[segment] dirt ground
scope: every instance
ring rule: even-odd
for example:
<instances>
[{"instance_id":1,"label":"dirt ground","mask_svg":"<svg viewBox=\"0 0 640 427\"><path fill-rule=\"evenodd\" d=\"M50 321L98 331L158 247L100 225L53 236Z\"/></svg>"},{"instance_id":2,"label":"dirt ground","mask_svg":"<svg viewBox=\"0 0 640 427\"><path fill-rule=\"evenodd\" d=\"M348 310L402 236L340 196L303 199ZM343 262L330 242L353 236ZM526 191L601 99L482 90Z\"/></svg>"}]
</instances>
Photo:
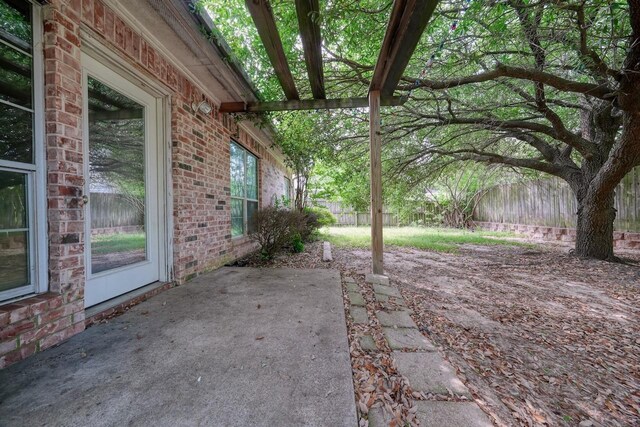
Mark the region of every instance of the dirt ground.
<instances>
[{"instance_id":1,"label":"dirt ground","mask_svg":"<svg viewBox=\"0 0 640 427\"><path fill-rule=\"evenodd\" d=\"M385 251L385 268L392 282L398 285L406 301L415 313L414 319L424 334L438 344L442 352L456 368L482 408L492 416L497 425L540 425L621 426L640 425L640 266L581 260L568 254L570 248L560 245L541 244L534 247L482 246L465 246L455 255L404 248L387 247ZM333 249L334 263L319 262L319 245L311 245L305 254L280 257L273 266L326 267L339 268L345 273L363 277L369 267L370 253L361 249ZM636 264L640 262L640 252L618 253Z\"/></svg>"}]
</instances>

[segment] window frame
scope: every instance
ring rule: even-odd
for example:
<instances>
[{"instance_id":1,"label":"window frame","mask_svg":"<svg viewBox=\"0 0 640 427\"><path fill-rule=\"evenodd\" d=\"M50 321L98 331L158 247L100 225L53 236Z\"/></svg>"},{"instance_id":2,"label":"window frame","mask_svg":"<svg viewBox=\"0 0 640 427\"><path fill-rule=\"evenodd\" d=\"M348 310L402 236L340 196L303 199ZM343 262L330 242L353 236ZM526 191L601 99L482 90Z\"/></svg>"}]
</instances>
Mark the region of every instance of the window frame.
<instances>
[{"instance_id":1,"label":"window frame","mask_svg":"<svg viewBox=\"0 0 640 427\"><path fill-rule=\"evenodd\" d=\"M231 161L231 147L236 146L243 154L244 177L243 190L243 196L235 196L231 194L230 198L231 202L230 210L231 226L231 235L232 239L236 239L246 237L248 234L248 202L255 202L259 208L260 189L259 168L259 158L239 143L237 141L231 140L230 145L230 159ZM243 215L242 232L243 233L235 235L233 233L233 200L242 200ZM248 187L248 157L255 159L256 194L256 199L249 198L247 189ZM230 172L234 164L230 161ZM230 173L230 187L231 185L232 174Z\"/></svg>"},{"instance_id":2,"label":"window frame","mask_svg":"<svg viewBox=\"0 0 640 427\"><path fill-rule=\"evenodd\" d=\"M9 303L14 300L38 293L46 292L48 288L47 271L48 254L47 241L46 196L46 152L44 131L45 127L44 108L44 75L42 6L33 1L27 0L31 8L32 32L32 50L30 54L4 41L2 43L32 57L32 105L30 109L1 99L0 103L30 112L33 118L32 141L32 163L26 163L4 160L0 159L0 170L24 174L26 179L27 224L28 228L29 284L19 287L0 292L0 305Z\"/></svg>"}]
</instances>

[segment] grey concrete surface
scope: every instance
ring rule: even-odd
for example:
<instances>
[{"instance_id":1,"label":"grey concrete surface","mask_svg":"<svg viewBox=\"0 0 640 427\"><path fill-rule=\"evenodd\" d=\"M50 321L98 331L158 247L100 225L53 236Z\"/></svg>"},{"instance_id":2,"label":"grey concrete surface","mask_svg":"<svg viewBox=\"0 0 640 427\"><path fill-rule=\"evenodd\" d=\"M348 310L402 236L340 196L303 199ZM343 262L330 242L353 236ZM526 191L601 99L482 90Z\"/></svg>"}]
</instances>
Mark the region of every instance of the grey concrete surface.
<instances>
[{"instance_id":1,"label":"grey concrete surface","mask_svg":"<svg viewBox=\"0 0 640 427\"><path fill-rule=\"evenodd\" d=\"M360 347L364 350L367 351L373 351L377 350L377 347L375 341L371 335L364 335L359 338Z\"/></svg>"},{"instance_id":2,"label":"grey concrete surface","mask_svg":"<svg viewBox=\"0 0 640 427\"><path fill-rule=\"evenodd\" d=\"M375 297L377 301L384 303L388 302L397 305L404 307L406 307L406 305L402 297L394 297L382 294L376 293L375 292Z\"/></svg>"},{"instance_id":3,"label":"grey concrete surface","mask_svg":"<svg viewBox=\"0 0 640 427\"><path fill-rule=\"evenodd\" d=\"M379 284L387 286L389 285L389 280L388 276L369 273L368 272L365 276L365 281L366 283L375 284Z\"/></svg>"},{"instance_id":4,"label":"grey concrete surface","mask_svg":"<svg viewBox=\"0 0 640 427\"><path fill-rule=\"evenodd\" d=\"M323 251L322 260L325 262L329 262L333 260L332 256L331 247L329 242L323 242Z\"/></svg>"},{"instance_id":5,"label":"grey concrete surface","mask_svg":"<svg viewBox=\"0 0 640 427\"><path fill-rule=\"evenodd\" d=\"M448 395L449 390L455 394L471 398L471 395L466 387L458 378L451 365L440 356L437 352L419 353L413 353L393 352L393 357L396 361L398 370L400 374L407 378L410 384L415 391Z\"/></svg>"},{"instance_id":6,"label":"grey concrete surface","mask_svg":"<svg viewBox=\"0 0 640 427\"><path fill-rule=\"evenodd\" d=\"M365 301L362 295L358 292L348 292L349 300L351 305L359 306L364 307L365 305Z\"/></svg>"},{"instance_id":7,"label":"grey concrete surface","mask_svg":"<svg viewBox=\"0 0 640 427\"><path fill-rule=\"evenodd\" d=\"M339 272L332 270L310 270L223 268L211 274L203 275L186 285L168 290L105 324L96 325L59 346L45 351L0 372L0 424L4 426L109 426L118 425L189 426L193 425L232 426L356 426L357 422Z\"/></svg>"},{"instance_id":8,"label":"grey concrete surface","mask_svg":"<svg viewBox=\"0 0 640 427\"><path fill-rule=\"evenodd\" d=\"M383 311L378 311L376 315L382 326L389 327L416 328L415 324L410 316L410 312L407 310L403 310L401 311L391 311L387 312Z\"/></svg>"},{"instance_id":9,"label":"grey concrete surface","mask_svg":"<svg viewBox=\"0 0 640 427\"><path fill-rule=\"evenodd\" d=\"M398 289L394 287L377 284L373 284L374 292L377 294L385 295L393 297L401 298L401 295Z\"/></svg>"},{"instance_id":10,"label":"grey concrete surface","mask_svg":"<svg viewBox=\"0 0 640 427\"><path fill-rule=\"evenodd\" d=\"M411 328L399 328L383 327L383 332L389 345L392 350L399 350L406 349L422 351L435 351L435 348L432 343L423 336L417 329Z\"/></svg>"},{"instance_id":11,"label":"grey concrete surface","mask_svg":"<svg viewBox=\"0 0 640 427\"><path fill-rule=\"evenodd\" d=\"M360 291L359 286L354 282L346 282L346 288L348 292L359 293Z\"/></svg>"},{"instance_id":12,"label":"grey concrete surface","mask_svg":"<svg viewBox=\"0 0 640 427\"><path fill-rule=\"evenodd\" d=\"M493 427L485 413L473 402L424 401L415 401L414 404L417 408L416 418L420 421L420 425L430 427ZM371 409L368 415L369 423L369 427L388 427L393 420L393 417L381 407Z\"/></svg>"},{"instance_id":13,"label":"grey concrete surface","mask_svg":"<svg viewBox=\"0 0 640 427\"><path fill-rule=\"evenodd\" d=\"M423 401L414 402L417 407L417 417L423 426L462 427L492 427L493 423L489 421L487 415L473 402L424 401Z\"/></svg>"},{"instance_id":14,"label":"grey concrete surface","mask_svg":"<svg viewBox=\"0 0 640 427\"><path fill-rule=\"evenodd\" d=\"M355 306L351 306L350 309L350 314L353 319L354 324L367 324L368 322L368 317L367 310L363 307Z\"/></svg>"}]
</instances>

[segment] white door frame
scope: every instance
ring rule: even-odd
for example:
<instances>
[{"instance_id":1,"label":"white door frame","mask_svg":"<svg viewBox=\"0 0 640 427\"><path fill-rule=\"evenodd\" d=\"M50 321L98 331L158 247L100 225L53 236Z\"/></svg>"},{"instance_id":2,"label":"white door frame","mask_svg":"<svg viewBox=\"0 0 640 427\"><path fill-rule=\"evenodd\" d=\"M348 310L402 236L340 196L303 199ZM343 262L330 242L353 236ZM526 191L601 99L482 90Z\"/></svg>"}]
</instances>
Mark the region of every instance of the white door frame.
<instances>
[{"instance_id":1,"label":"white door frame","mask_svg":"<svg viewBox=\"0 0 640 427\"><path fill-rule=\"evenodd\" d=\"M145 128L145 144L155 139L156 143L150 152L146 147L145 158L147 197L146 216L147 226L153 226L155 236L148 240L147 246L157 248L150 261L150 270L154 269L155 279L161 281L171 281L172 265L171 258L172 224L168 220L172 217L170 209L172 205L171 200L169 177L170 163L170 144L169 139L170 131L169 100L166 92L157 90L148 84L148 79L128 67L114 66L114 56L105 48L89 41L83 50L81 60L83 72L83 91L86 95L87 79L89 75L145 106L145 111L149 114L156 113L151 122L155 122L154 129ZM86 273L85 308L118 295L111 295L106 299L103 294L95 293L97 283L104 281L116 293L125 293L131 290L123 280L136 266L140 267L143 263L123 267L92 275L90 260L90 208L86 206L85 237L85 267ZM83 115L83 140L85 156L85 191L88 196L88 154L88 113ZM87 111L88 100L85 95L83 110ZM137 283L143 286L148 283Z\"/></svg>"}]
</instances>

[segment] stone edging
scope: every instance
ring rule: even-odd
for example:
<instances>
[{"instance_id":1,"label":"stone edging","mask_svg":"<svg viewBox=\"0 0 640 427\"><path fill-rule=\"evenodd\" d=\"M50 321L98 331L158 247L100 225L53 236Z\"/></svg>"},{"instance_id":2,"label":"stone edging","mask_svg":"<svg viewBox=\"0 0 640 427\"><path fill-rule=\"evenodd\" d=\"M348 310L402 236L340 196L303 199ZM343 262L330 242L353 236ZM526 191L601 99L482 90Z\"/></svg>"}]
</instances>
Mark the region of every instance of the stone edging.
<instances>
[{"instance_id":1,"label":"stone edging","mask_svg":"<svg viewBox=\"0 0 640 427\"><path fill-rule=\"evenodd\" d=\"M502 232L510 232L525 235L532 238L554 241L575 242L576 236L576 228L553 227L534 225L485 222L473 222L476 226L484 230ZM624 249L640 249L640 233L615 231L614 234L614 247Z\"/></svg>"}]
</instances>

